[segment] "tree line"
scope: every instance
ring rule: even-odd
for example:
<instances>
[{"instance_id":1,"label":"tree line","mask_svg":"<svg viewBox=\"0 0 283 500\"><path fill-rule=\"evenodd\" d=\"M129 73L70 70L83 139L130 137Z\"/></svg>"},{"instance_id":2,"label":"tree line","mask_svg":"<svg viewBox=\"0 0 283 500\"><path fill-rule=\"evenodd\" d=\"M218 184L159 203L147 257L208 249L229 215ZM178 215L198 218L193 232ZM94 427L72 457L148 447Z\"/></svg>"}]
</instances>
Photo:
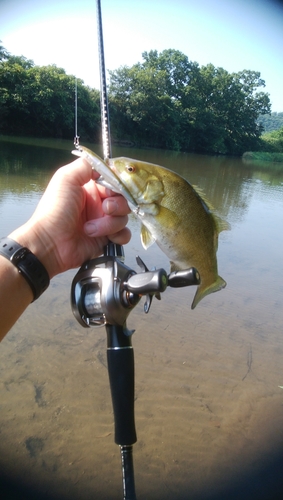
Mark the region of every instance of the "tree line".
<instances>
[{"instance_id":1,"label":"tree line","mask_svg":"<svg viewBox=\"0 0 283 500\"><path fill-rule=\"evenodd\" d=\"M78 130L85 140L99 141L100 131L100 98L99 91L85 86L80 78L76 80L75 76L66 74L65 70L54 65L44 66L36 66L33 61L21 56L15 56L8 54L4 48L0 46L0 133L7 134L41 137L49 137L70 139L74 136L75 88L77 83L77 96Z\"/></svg>"},{"instance_id":2,"label":"tree line","mask_svg":"<svg viewBox=\"0 0 283 500\"><path fill-rule=\"evenodd\" d=\"M273 112L269 115L267 115L259 116L258 121L264 128L264 132L271 132L277 130L278 130L283 127L283 112Z\"/></svg>"},{"instance_id":3,"label":"tree line","mask_svg":"<svg viewBox=\"0 0 283 500\"><path fill-rule=\"evenodd\" d=\"M283 126L279 129L270 131L263 134L262 139L262 145L261 150L264 151L278 153L283 153Z\"/></svg>"},{"instance_id":4,"label":"tree line","mask_svg":"<svg viewBox=\"0 0 283 500\"><path fill-rule=\"evenodd\" d=\"M270 102L268 94L262 91L265 85L258 71L245 70L237 73L229 73L225 69L215 67L211 64L200 66L178 50L168 49L160 53L153 51L143 53L143 61L130 67L124 66L110 72L109 93L109 103L112 138L117 141L128 141L138 146L163 148L200 153L229 154L241 155L244 151L262 148L261 137L263 126L259 121L259 117L270 113ZM54 65L40 67L22 56L15 56L8 54L4 47L0 47L0 132L4 134L26 135L48 137L72 138L74 134L74 108L75 76L66 74L65 70ZM82 142L86 140L100 141L100 100L99 91L85 86L82 80L78 79L78 132L81 137Z\"/></svg>"}]
</instances>

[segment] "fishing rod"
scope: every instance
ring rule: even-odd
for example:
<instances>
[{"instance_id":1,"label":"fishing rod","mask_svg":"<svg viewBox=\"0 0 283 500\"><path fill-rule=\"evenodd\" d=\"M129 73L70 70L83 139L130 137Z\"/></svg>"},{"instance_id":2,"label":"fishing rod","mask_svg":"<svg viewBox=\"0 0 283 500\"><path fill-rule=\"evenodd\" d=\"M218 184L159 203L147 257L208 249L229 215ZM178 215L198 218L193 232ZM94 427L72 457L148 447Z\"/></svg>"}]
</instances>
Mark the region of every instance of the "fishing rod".
<instances>
[{"instance_id":1,"label":"fishing rod","mask_svg":"<svg viewBox=\"0 0 283 500\"><path fill-rule=\"evenodd\" d=\"M108 370L114 416L115 428L115 443L120 446L123 484L123 496L124 500L136 500L132 449L133 445L137 440L134 416L134 354L131 341L131 335L128 335L126 324L121 324L115 321L105 324L107 336L107 358ZM107 90L102 22L101 1L97 0L97 21L98 43L100 75L100 90L101 112L102 135L103 151L104 159L111 158L112 154L111 146L110 125L109 110ZM116 258L119 262L124 259L124 252L121 246L110 243L106 246L104 254L106 258L111 257Z\"/></svg>"},{"instance_id":2,"label":"fishing rod","mask_svg":"<svg viewBox=\"0 0 283 500\"><path fill-rule=\"evenodd\" d=\"M127 330L125 326L115 323L105 323L107 338L107 358L108 370L114 416L115 428L115 443L120 446L123 483L124 500L136 500L132 450L132 446L137 440L135 427L134 414L134 355L131 340L131 336L127 336ZM98 43L100 75L100 90L101 112L102 136L103 150L104 160L112 156L111 146L110 124L106 77L102 20L101 1L97 0L97 21ZM109 243L106 248L104 253L106 257L111 256L119 259L123 258L124 254L123 247Z\"/></svg>"},{"instance_id":3,"label":"fishing rod","mask_svg":"<svg viewBox=\"0 0 283 500\"><path fill-rule=\"evenodd\" d=\"M136 500L132 451L132 445L137 441L134 418L134 356L131 341L131 337L128 333L125 321L113 320L104 320L105 314L102 308L98 319L96 315L92 323L97 326L105 325L107 336L107 356L108 370L115 424L115 442L120 446L123 484L124 500ZM107 299L104 307L109 307L113 303L114 291L111 287L117 277L115 273L118 268L120 274L124 270L122 262L124 258L123 247L110 242L104 249L104 257L86 263L86 269L83 265L78 273L79 284L83 273L85 282L97 265L101 266L105 263L106 268L97 290L92 287L87 292L82 286L76 287L76 276L73 281L71 293L71 301L74 314L83 326L90 326L88 322L82 322L81 317L86 318L88 314L92 314L100 301L101 288L105 289L104 282L108 284ZM97 0L97 22L100 80L101 123L102 127L102 139L104 160L112 157L111 145L109 111L106 79L101 7L101 1ZM77 127L77 78L75 84L75 132L74 143L76 150L80 149ZM84 311L81 312L80 306L82 302ZM95 283L95 279L91 278L91 283ZM96 306L92 301L96 300Z\"/></svg>"},{"instance_id":4,"label":"fishing rod","mask_svg":"<svg viewBox=\"0 0 283 500\"><path fill-rule=\"evenodd\" d=\"M106 73L105 66L104 47L103 34L102 21L101 4L100 0L96 0L97 8L97 21L98 43L99 60L100 74L100 92L101 114L102 136L103 149L104 159L111 158L112 156L111 146L110 127L109 109L107 92Z\"/></svg>"},{"instance_id":5,"label":"fishing rod","mask_svg":"<svg viewBox=\"0 0 283 500\"><path fill-rule=\"evenodd\" d=\"M73 280L71 290L71 304L74 315L80 324L84 327L96 327L105 326L107 339L107 362L114 417L115 443L120 446L121 456L123 492L123 500L136 500L133 459L133 445L137 440L134 413L134 353L131 340L134 330L128 330L126 322L128 315L139 302L142 296L146 297L144 311L148 314L153 296L160 298L160 293L165 291L167 286L180 287L199 284L199 276L197 270L192 268L167 275L165 269L156 269L149 271L141 258L137 256L137 263L142 271L138 273L124 264L124 251L122 246L109 242L105 247L103 256L86 262L81 267ZM102 25L101 2L97 0L97 12L99 57L101 90L100 95L103 151L104 159L111 158L111 144L106 80ZM79 145L76 128L74 145Z\"/></svg>"}]
</instances>

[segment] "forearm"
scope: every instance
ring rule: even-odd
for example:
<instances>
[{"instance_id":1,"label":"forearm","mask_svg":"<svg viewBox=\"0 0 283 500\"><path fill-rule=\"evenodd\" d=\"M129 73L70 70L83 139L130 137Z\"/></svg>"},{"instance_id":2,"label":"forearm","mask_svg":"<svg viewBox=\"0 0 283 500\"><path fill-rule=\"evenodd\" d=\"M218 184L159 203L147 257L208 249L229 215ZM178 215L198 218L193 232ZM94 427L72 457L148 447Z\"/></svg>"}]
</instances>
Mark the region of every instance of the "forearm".
<instances>
[{"instance_id":1,"label":"forearm","mask_svg":"<svg viewBox=\"0 0 283 500\"><path fill-rule=\"evenodd\" d=\"M1 279L0 294L0 339L1 341L6 334L33 300L33 293L29 285L23 276L18 271L16 267L4 257L0 255L0 275Z\"/></svg>"},{"instance_id":2,"label":"forearm","mask_svg":"<svg viewBox=\"0 0 283 500\"><path fill-rule=\"evenodd\" d=\"M52 254L50 244L43 242L29 222L28 222L10 234L7 239L1 239L0 260L0 341L5 335L18 319L31 302L45 290L49 283L50 274L47 268L51 270L51 265L52 259L50 259ZM28 253L26 258L22 252L19 260L14 257L24 250L22 247L28 248L33 254ZM19 262L21 262L20 269L17 267ZM45 284L42 289L42 282Z\"/></svg>"}]
</instances>

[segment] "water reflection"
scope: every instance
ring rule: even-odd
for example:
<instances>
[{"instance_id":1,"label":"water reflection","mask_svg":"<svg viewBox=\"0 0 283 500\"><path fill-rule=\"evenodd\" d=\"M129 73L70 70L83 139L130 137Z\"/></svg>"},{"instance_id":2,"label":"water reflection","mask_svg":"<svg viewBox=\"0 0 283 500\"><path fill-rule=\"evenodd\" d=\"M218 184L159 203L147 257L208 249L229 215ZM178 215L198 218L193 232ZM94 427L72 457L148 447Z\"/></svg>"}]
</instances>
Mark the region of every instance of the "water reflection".
<instances>
[{"instance_id":1,"label":"water reflection","mask_svg":"<svg viewBox=\"0 0 283 500\"><path fill-rule=\"evenodd\" d=\"M2 235L6 235L13 229L24 222L29 218L38 202L49 180L56 169L60 166L73 160L70 150L58 149L34 146L8 141L2 138L0 141L0 230ZM70 142L69 146L71 149L72 145Z\"/></svg>"},{"instance_id":2,"label":"water reflection","mask_svg":"<svg viewBox=\"0 0 283 500\"><path fill-rule=\"evenodd\" d=\"M239 220L243 217L255 190L257 189L256 184L259 180L267 187L274 186L279 189L282 184L283 175L282 168L279 170L277 165L269 165L269 168L264 170L251 165L247 165L239 158L220 157L188 154L173 152L153 151L129 150L121 152L117 149L113 151L115 155L128 155L135 158L159 164L177 172L185 178L192 184L200 187L204 194L215 208L225 219L227 216L232 223L234 219Z\"/></svg>"},{"instance_id":3,"label":"water reflection","mask_svg":"<svg viewBox=\"0 0 283 500\"><path fill-rule=\"evenodd\" d=\"M254 186L250 183L255 175L258 176L258 172L251 167L247 167L239 158L213 157L173 152L164 152L160 150L141 150L115 147L113 151L113 156L127 156L162 165L177 172L188 180L192 184L200 188L219 214L226 218L240 220L247 208ZM73 144L67 142L63 143L64 149L54 149L15 143L2 140L0 144L0 193L8 190L12 192L42 192L53 172L60 166L75 159L70 153ZM271 183L276 186L282 182L282 176L278 171L275 177L273 172L260 172L260 177L263 182ZM92 145L88 145L95 151L101 154L100 148Z\"/></svg>"},{"instance_id":4,"label":"water reflection","mask_svg":"<svg viewBox=\"0 0 283 500\"><path fill-rule=\"evenodd\" d=\"M263 170L242 163L240 159L217 158L151 150L145 151L114 147L114 156L128 156L160 164L177 171L192 183L201 187L220 215L231 223L232 231L221 233L218 252L219 272L229 282L226 289L208 297L192 312L190 306L195 289L167 289L160 302L154 301L149 315L143 314L142 303L131 313L128 324L136 330L133 339L136 363L136 421L138 441L134 448L137 493L140 500L171 500L193 498L268 499L277 487L282 494L283 394L282 366L283 344L281 328L283 320L282 252L283 234L283 173L275 169ZM19 477L22 484L45 490L51 495L70 500L95 498L113 500L121 497L119 452L113 441L113 420L106 365L104 330L84 330L75 321L70 310L69 296L73 271L54 278L49 289L23 316L0 345L0 419L1 441L0 465L10 478ZM0 194L1 232L4 236L33 209L53 170L72 158L68 150L7 145L1 142ZM136 269L135 257L138 253L149 267L168 267L168 260L155 245L146 252L141 248L138 222L131 217L132 240L125 248L127 265Z\"/></svg>"}]
</instances>

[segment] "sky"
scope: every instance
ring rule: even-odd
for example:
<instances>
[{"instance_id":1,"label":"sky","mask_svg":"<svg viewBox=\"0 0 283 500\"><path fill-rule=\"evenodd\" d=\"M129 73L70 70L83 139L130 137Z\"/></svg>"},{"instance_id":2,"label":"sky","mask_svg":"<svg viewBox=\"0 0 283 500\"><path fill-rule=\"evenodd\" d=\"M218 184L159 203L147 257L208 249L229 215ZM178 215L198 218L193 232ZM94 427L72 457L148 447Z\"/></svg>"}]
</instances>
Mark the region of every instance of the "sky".
<instances>
[{"instance_id":1,"label":"sky","mask_svg":"<svg viewBox=\"0 0 283 500\"><path fill-rule=\"evenodd\" d=\"M142 60L143 51L171 49L179 50L188 56L189 60L198 62L200 66L211 63L215 66L224 68L229 72L236 72L246 69L260 72L266 86L263 90L269 93L273 112L283 112L283 1L273 0L101 0L105 59L106 70L114 70L124 65L130 66ZM96 0L0 0L0 38L4 47L13 55L21 55L33 60L36 65L45 65L54 64L65 69L67 73L82 79L86 85L99 89L99 71L96 12Z\"/></svg>"}]
</instances>

